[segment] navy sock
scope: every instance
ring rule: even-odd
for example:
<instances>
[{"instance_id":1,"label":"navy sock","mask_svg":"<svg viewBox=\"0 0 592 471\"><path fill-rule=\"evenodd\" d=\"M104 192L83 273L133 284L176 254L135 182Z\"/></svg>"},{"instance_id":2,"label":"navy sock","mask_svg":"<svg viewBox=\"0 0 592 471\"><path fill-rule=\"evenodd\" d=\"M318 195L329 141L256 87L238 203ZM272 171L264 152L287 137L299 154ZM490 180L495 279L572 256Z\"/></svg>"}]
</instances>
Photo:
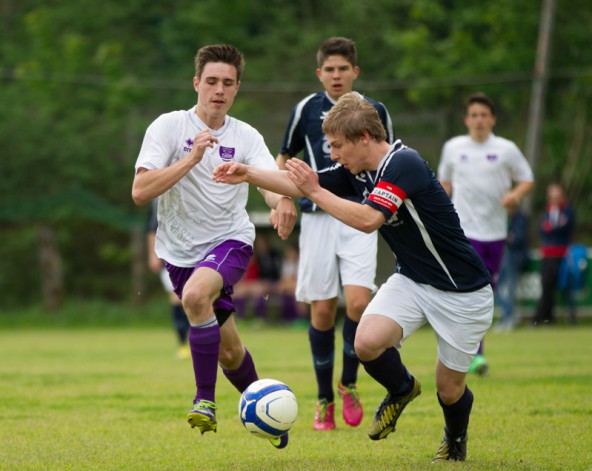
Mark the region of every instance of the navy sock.
<instances>
[{"instance_id":1,"label":"navy sock","mask_svg":"<svg viewBox=\"0 0 592 471\"><path fill-rule=\"evenodd\" d=\"M346 386L350 384L355 384L357 381L357 376L359 364L359 360L355 352L354 345L355 336L358 325L358 323L352 320L346 315L344 319L343 332L343 367L341 379L341 383Z\"/></svg>"},{"instance_id":2,"label":"navy sock","mask_svg":"<svg viewBox=\"0 0 592 471\"><path fill-rule=\"evenodd\" d=\"M452 438L464 437L467 431L473 402L473 394L466 386L464 393L458 401L450 405L443 404L438 394L438 400L443 410L447 434Z\"/></svg>"},{"instance_id":3,"label":"navy sock","mask_svg":"<svg viewBox=\"0 0 592 471\"><path fill-rule=\"evenodd\" d=\"M173 324L177 333L180 345L184 345L187 341L189 329L189 322L182 306L183 305L172 305L172 314Z\"/></svg>"},{"instance_id":4,"label":"navy sock","mask_svg":"<svg viewBox=\"0 0 592 471\"><path fill-rule=\"evenodd\" d=\"M326 331L320 331L316 329L311 325L309 329L309 339L310 341L314 368L318 387L318 399L325 399L330 403L334 401L334 394L332 382L333 378L334 354L335 336L334 327Z\"/></svg>"},{"instance_id":5,"label":"navy sock","mask_svg":"<svg viewBox=\"0 0 592 471\"><path fill-rule=\"evenodd\" d=\"M395 396L401 396L407 394L413 386L412 378L403 364L399 353L396 348L392 347L385 350L382 355L375 359L370 361L361 361L367 373L378 382L386 388L388 392Z\"/></svg>"}]
</instances>

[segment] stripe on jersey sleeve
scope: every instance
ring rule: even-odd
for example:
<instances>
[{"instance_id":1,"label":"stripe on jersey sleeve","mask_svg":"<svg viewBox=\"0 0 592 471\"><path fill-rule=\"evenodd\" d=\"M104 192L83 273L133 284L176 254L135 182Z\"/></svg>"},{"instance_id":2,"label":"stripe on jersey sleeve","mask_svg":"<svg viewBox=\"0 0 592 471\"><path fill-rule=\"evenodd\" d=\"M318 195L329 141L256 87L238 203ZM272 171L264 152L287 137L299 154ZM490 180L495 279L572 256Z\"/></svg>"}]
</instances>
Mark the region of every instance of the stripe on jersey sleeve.
<instances>
[{"instance_id":1,"label":"stripe on jersey sleeve","mask_svg":"<svg viewBox=\"0 0 592 471\"><path fill-rule=\"evenodd\" d=\"M394 214L401 205L406 197L405 191L398 187L381 179L367 199L389 210L391 214Z\"/></svg>"}]
</instances>

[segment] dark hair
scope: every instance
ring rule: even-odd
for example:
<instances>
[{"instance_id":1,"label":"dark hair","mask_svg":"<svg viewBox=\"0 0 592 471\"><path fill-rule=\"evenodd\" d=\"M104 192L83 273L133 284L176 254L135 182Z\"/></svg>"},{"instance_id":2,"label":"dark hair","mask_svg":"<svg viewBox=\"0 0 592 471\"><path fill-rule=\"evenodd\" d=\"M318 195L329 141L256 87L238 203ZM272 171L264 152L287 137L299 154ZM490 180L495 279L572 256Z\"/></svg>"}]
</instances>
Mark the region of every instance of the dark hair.
<instances>
[{"instance_id":1,"label":"dark hair","mask_svg":"<svg viewBox=\"0 0 592 471\"><path fill-rule=\"evenodd\" d=\"M473 94L469 96L465 103L465 114L467 113L470 106L476 103L481 104L489 108L493 116L497 115L496 114L495 109L495 105L492 99L488 97L485 93L479 92Z\"/></svg>"},{"instance_id":2,"label":"dark hair","mask_svg":"<svg viewBox=\"0 0 592 471\"><path fill-rule=\"evenodd\" d=\"M232 45L222 44L205 46L199 49L195 57L195 76L201 79L201 75L207 63L211 62L228 64L235 67L237 75L237 81L241 81L240 80L245 63L242 53Z\"/></svg>"},{"instance_id":3,"label":"dark hair","mask_svg":"<svg viewBox=\"0 0 592 471\"><path fill-rule=\"evenodd\" d=\"M386 132L379 115L374 105L357 92L350 92L343 95L330 110L323 122L322 129L325 134L338 134L344 137L348 142L354 142L362 137L366 131L372 139L378 142L386 141Z\"/></svg>"},{"instance_id":4,"label":"dark hair","mask_svg":"<svg viewBox=\"0 0 592 471\"><path fill-rule=\"evenodd\" d=\"M353 40L343 37L331 37L323 42L317 53L317 64L320 69L329 56L338 55L345 57L348 62L355 68L357 65L357 52L355 43Z\"/></svg>"}]
</instances>

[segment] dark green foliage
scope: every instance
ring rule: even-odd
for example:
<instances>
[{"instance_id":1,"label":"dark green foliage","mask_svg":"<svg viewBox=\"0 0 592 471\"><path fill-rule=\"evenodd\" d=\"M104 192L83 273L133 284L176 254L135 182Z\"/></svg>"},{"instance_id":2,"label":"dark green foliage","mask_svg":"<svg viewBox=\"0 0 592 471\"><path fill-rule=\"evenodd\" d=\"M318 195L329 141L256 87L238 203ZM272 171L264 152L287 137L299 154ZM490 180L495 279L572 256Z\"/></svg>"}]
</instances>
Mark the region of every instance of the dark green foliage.
<instances>
[{"instance_id":1,"label":"dark green foliage","mask_svg":"<svg viewBox=\"0 0 592 471\"><path fill-rule=\"evenodd\" d=\"M244 52L247 63L240 92L231 114L259 128L273 154L278 150L291 107L302 97L321 88L315 75L317 46L329 35L354 37L358 46L361 73L355 88L384 102L392 115L397 135L416 148L435 167L443 141L452 135L464 132L462 103L468 94L481 89L492 96L499 105L496 133L516 141L524 149L542 2L433 0L316 1L264 1L214 0L165 2L148 0L66 1L6 0L0 14L0 140L4 177L0 183L0 222L3 262L0 274L0 298L38 301L34 226L50 222L59 235L67 292L72 295L123 297L130 295L129 233L133 225L142 223L147 209L134 207L130 195L134 164L146 126L162 112L192 107L196 99L192 84L194 54L201 45L217 42L233 43ZM542 148L537 160L534 212L537 216L544 202L544 187L549 180L561 180L578 211L578 231L585 243L590 227L590 188L592 176L590 160L592 55L588 27L592 20L592 10L588 0L557 1ZM23 259L29 263L20 286L11 272ZM254 191L249 204L252 209L264 209L263 199Z\"/></svg>"}]
</instances>

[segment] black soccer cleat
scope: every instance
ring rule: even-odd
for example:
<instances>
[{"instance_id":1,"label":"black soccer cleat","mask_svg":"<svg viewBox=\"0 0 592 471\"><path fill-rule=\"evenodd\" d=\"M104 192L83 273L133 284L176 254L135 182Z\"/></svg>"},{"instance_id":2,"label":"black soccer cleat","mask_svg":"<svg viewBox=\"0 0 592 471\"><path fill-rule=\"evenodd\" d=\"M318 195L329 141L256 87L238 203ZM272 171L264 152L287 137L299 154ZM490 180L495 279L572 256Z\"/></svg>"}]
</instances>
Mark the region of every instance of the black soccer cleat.
<instances>
[{"instance_id":1,"label":"black soccer cleat","mask_svg":"<svg viewBox=\"0 0 592 471\"><path fill-rule=\"evenodd\" d=\"M368 431L369 437L373 440L378 440L386 438L389 434L395 431L396 427L396 423L403 410L407 405L411 401L421 394L421 383L414 377L412 377L413 383L411 391L407 395L394 397L389 391L375 413Z\"/></svg>"},{"instance_id":2,"label":"black soccer cleat","mask_svg":"<svg viewBox=\"0 0 592 471\"><path fill-rule=\"evenodd\" d=\"M442 442L432 462L433 463L444 461L465 461L467 452L467 445L468 437L466 433L463 437L458 437L454 439L449 437L446 431L444 431Z\"/></svg>"}]
</instances>

